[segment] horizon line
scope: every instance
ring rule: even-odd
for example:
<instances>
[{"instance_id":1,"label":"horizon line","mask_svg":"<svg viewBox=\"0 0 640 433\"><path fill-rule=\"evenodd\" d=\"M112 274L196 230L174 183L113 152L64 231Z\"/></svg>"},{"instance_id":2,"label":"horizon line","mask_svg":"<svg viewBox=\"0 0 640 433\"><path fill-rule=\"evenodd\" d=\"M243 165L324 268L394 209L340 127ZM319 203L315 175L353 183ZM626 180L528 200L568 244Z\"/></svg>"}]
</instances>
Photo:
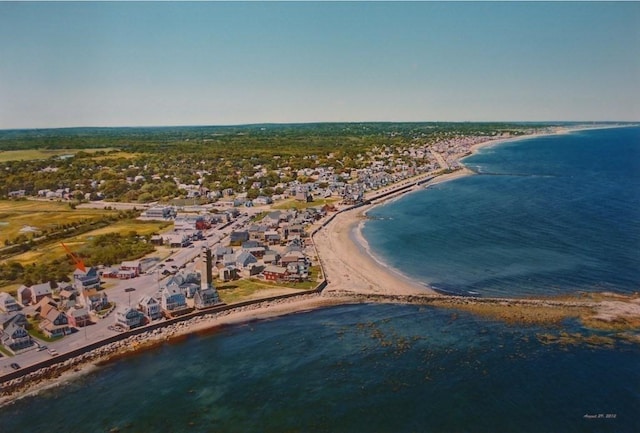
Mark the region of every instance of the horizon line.
<instances>
[{"instance_id":1,"label":"horizon line","mask_svg":"<svg viewBox=\"0 0 640 433\"><path fill-rule=\"evenodd\" d=\"M266 122L244 123L216 124L173 124L159 125L160 124L136 125L99 126L97 125L55 126L35 127L20 127L0 128L0 131L24 131L47 130L78 129L107 129L162 128L171 128L226 127L276 126L293 125L352 124L407 124L412 123L417 124L440 123L469 124L473 123L480 124L500 123L509 124L541 124L562 123L585 124L595 124L614 123L633 124L640 123L640 120L484 120L480 121L472 120L422 120L418 121L406 120L399 121L395 120L372 120L368 121L317 121L285 122Z\"/></svg>"}]
</instances>

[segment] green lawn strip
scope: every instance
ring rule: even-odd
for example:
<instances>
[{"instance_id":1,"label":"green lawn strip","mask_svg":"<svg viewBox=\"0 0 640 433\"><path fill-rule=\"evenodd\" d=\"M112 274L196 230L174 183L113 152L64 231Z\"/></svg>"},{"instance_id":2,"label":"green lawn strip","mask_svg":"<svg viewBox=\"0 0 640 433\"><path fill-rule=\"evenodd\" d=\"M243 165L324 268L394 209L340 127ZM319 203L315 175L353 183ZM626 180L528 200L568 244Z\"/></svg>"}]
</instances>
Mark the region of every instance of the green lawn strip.
<instances>
[{"instance_id":1,"label":"green lawn strip","mask_svg":"<svg viewBox=\"0 0 640 433\"><path fill-rule=\"evenodd\" d=\"M306 209L312 207L320 207L329 204L335 203L339 200L336 198L328 198L326 199L318 199L310 202L306 202L298 201L294 199L289 199L277 204L272 205L272 209L277 210L286 210L294 208L298 210Z\"/></svg>"},{"instance_id":2,"label":"green lawn strip","mask_svg":"<svg viewBox=\"0 0 640 433\"><path fill-rule=\"evenodd\" d=\"M315 287L315 283L311 282L297 283L295 285L291 283L287 284L273 284L253 279L242 279L224 283L219 283L217 286L222 301L228 304L240 302L251 298L255 298L260 291L264 291L266 296L268 296L268 291L276 289L285 289L306 290Z\"/></svg>"}]
</instances>

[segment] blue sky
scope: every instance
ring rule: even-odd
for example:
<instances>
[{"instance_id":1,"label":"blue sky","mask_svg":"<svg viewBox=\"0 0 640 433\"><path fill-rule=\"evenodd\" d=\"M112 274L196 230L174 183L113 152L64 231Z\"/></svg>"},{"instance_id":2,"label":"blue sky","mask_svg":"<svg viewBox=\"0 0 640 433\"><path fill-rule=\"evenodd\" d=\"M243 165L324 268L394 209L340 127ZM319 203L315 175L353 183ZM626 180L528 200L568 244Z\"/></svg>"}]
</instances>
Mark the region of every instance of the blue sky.
<instances>
[{"instance_id":1,"label":"blue sky","mask_svg":"<svg viewBox=\"0 0 640 433\"><path fill-rule=\"evenodd\" d=\"M640 3L514 2L335 2L331 3L299 2L178 3L164 2L121 3L117 2L24 3L0 2L0 129L81 126L214 125L275 122L355 121L640 120Z\"/></svg>"}]
</instances>

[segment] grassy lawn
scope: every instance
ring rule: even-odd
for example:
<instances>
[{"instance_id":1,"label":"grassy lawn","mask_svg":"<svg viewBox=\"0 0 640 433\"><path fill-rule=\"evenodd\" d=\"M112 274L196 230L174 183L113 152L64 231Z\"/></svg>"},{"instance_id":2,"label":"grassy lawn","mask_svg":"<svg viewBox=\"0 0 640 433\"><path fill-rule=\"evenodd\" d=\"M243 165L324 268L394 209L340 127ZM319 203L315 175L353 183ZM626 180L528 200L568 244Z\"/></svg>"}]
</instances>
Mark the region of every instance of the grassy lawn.
<instances>
[{"instance_id":1,"label":"grassy lawn","mask_svg":"<svg viewBox=\"0 0 640 433\"><path fill-rule=\"evenodd\" d=\"M318 284L314 282L308 282L293 284L282 285L278 284L272 284L261 280L251 279L242 279L224 283L218 283L216 287L220 295L222 301L228 304L240 302L252 299L267 297L296 292L302 290L308 290Z\"/></svg>"},{"instance_id":2,"label":"grassy lawn","mask_svg":"<svg viewBox=\"0 0 640 433\"><path fill-rule=\"evenodd\" d=\"M46 159L57 156L64 155L69 155L77 153L81 151L88 153L94 153L98 151L104 151L106 152L117 149L111 148L98 148L94 149L54 149L56 150L40 149L16 150L0 151L0 162L27 160L35 160Z\"/></svg>"},{"instance_id":3,"label":"grassy lawn","mask_svg":"<svg viewBox=\"0 0 640 433\"><path fill-rule=\"evenodd\" d=\"M13 239L21 234L21 230L27 225L39 229L45 229L54 227L56 225L61 225L73 223L85 220L97 220L107 214L114 214L116 211L107 211L99 209L72 209L65 203L46 201L21 200L17 201L0 201L0 245L4 245L4 241L8 239ZM34 231L36 237L38 232Z\"/></svg>"},{"instance_id":4,"label":"grassy lawn","mask_svg":"<svg viewBox=\"0 0 640 433\"><path fill-rule=\"evenodd\" d=\"M337 198L329 198L325 199L318 199L311 202L304 202L298 201L294 199L288 199L273 205L272 204L272 209L277 210L285 210L295 208L299 210L306 209L310 207L320 207L326 204L330 204L338 202L340 200Z\"/></svg>"},{"instance_id":5,"label":"grassy lawn","mask_svg":"<svg viewBox=\"0 0 640 433\"><path fill-rule=\"evenodd\" d=\"M11 357L14 356L14 355L2 346L0 344L0 353L7 357Z\"/></svg>"}]
</instances>

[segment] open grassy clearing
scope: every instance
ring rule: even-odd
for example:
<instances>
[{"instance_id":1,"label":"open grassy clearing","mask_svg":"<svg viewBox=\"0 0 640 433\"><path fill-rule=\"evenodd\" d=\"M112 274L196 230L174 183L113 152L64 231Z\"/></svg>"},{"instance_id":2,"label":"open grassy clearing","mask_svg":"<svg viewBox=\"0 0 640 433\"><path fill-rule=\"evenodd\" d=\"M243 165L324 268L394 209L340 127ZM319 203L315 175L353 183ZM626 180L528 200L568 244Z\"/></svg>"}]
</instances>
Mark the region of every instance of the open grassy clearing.
<instances>
[{"instance_id":1,"label":"open grassy clearing","mask_svg":"<svg viewBox=\"0 0 640 433\"><path fill-rule=\"evenodd\" d=\"M38 149L16 150L0 151L0 162L14 161L33 160L47 159L53 157L64 155L70 155L75 154L81 151L88 153L94 153L100 151L108 152L118 150L114 148L97 148L95 149Z\"/></svg>"},{"instance_id":2,"label":"open grassy clearing","mask_svg":"<svg viewBox=\"0 0 640 433\"><path fill-rule=\"evenodd\" d=\"M311 202L303 202L293 199L289 199L279 203L272 205L272 209L277 210L285 210L294 208L300 210L306 209L310 207L314 207L323 206L326 204L333 204L338 202L340 200L337 198L329 198L325 199L318 199Z\"/></svg>"},{"instance_id":3,"label":"open grassy clearing","mask_svg":"<svg viewBox=\"0 0 640 433\"><path fill-rule=\"evenodd\" d=\"M5 240L11 240L23 233L28 236L31 232L37 237L40 231L67 224L77 223L84 220L98 220L104 216L115 214L115 212L95 209L72 209L66 204L57 202L41 201L0 201L0 245L3 245Z\"/></svg>"},{"instance_id":4,"label":"open grassy clearing","mask_svg":"<svg viewBox=\"0 0 640 433\"><path fill-rule=\"evenodd\" d=\"M63 242L73 251L77 251L92 237L109 233L119 233L125 235L132 231L136 231L140 235L146 235L161 231L167 226L167 222L128 220L123 220L106 227L87 232L80 235L70 237L64 240L51 243L51 244L40 246L24 253L14 256L10 260L18 262L24 265L32 263L36 261L49 261L66 256L66 253L59 242Z\"/></svg>"},{"instance_id":5,"label":"open grassy clearing","mask_svg":"<svg viewBox=\"0 0 640 433\"><path fill-rule=\"evenodd\" d=\"M292 293L310 289L302 283L296 286L290 284L286 286L273 284L254 279L242 279L223 283L217 283L216 286L222 301L229 304L245 301L247 300ZM312 287L315 287L315 282Z\"/></svg>"}]
</instances>

